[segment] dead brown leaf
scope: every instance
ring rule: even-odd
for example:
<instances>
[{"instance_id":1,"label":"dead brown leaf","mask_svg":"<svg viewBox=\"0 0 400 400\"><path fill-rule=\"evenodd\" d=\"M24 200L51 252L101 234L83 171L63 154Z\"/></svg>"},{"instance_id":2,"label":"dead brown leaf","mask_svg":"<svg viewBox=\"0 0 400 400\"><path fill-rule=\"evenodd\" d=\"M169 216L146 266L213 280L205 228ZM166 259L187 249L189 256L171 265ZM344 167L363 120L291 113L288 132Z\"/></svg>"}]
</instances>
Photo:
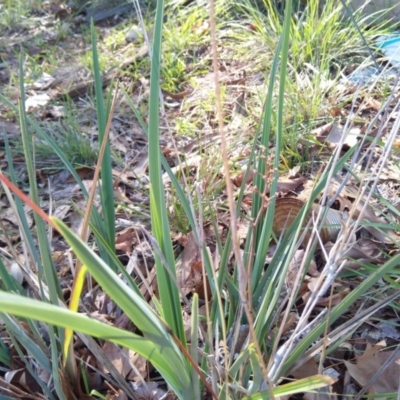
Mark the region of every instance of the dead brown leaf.
<instances>
[{"instance_id":1,"label":"dead brown leaf","mask_svg":"<svg viewBox=\"0 0 400 400\"><path fill-rule=\"evenodd\" d=\"M201 157L200 155L196 155L187 159L180 165L174 166L176 167L171 168L172 173L175 175L179 173L183 173L186 169L195 169L200 165L201 161ZM163 175L162 180L163 180L163 184L167 184L170 182L170 178L167 172L166 171Z\"/></svg>"},{"instance_id":2,"label":"dead brown leaf","mask_svg":"<svg viewBox=\"0 0 400 400\"><path fill-rule=\"evenodd\" d=\"M306 182L308 181L308 179L304 177L301 177L293 179L283 180L278 181L277 186L277 191L283 194L286 194L290 192L293 192L301 186ZM268 186L267 190L267 194L269 193L270 189Z\"/></svg>"},{"instance_id":3,"label":"dead brown leaf","mask_svg":"<svg viewBox=\"0 0 400 400\"><path fill-rule=\"evenodd\" d=\"M304 249L298 249L295 254L289 265L288 270L285 281L287 286L291 289L294 289L294 285L296 281L298 276L301 272L300 268L304 258L305 254ZM311 260L310 265L311 273L320 276L316 268L316 264L314 260Z\"/></svg>"},{"instance_id":4,"label":"dead brown leaf","mask_svg":"<svg viewBox=\"0 0 400 400\"><path fill-rule=\"evenodd\" d=\"M382 105L383 104L379 101L369 96L367 97L366 97L364 102L360 108L359 111L370 110L378 111L381 109Z\"/></svg>"},{"instance_id":5,"label":"dead brown leaf","mask_svg":"<svg viewBox=\"0 0 400 400\"><path fill-rule=\"evenodd\" d=\"M301 379L309 377L318 374L318 367L316 362L313 358L309 358L306 362L302 363L301 367L298 367L289 371L289 374L293 376L296 379Z\"/></svg>"},{"instance_id":6,"label":"dead brown leaf","mask_svg":"<svg viewBox=\"0 0 400 400\"><path fill-rule=\"evenodd\" d=\"M387 225L389 224L382 218L376 216L374 210L369 204L365 204L365 200L360 200L353 209L354 218L358 218L363 210L363 221L373 223ZM367 231L377 239L385 243L400 242L400 236L393 231L388 228L381 228L379 229L375 227L365 225L367 226L363 226Z\"/></svg>"},{"instance_id":7,"label":"dead brown leaf","mask_svg":"<svg viewBox=\"0 0 400 400\"><path fill-rule=\"evenodd\" d=\"M185 295L192 293L197 293L201 299L205 299L204 281L201 257L199 248L196 242L194 234L191 231L187 236L181 262L177 269L177 278L179 287L180 287ZM209 297L210 295L210 288L207 280L206 285Z\"/></svg>"},{"instance_id":8,"label":"dead brown leaf","mask_svg":"<svg viewBox=\"0 0 400 400\"><path fill-rule=\"evenodd\" d=\"M134 227L130 227L120 232L116 235L115 244L116 250L122 251L123 252L127 254L130 254L132 250L132 245L137 242L137 238L138 236L136 231Z\"/></svg>"},{"instance_id":9,"label":"dead brown leaf","mask_svg":"<svg viewBox=\"0 0 400 400\"><path fill-rule=\"evenodd\" d=\"M309 378L318 375L318 367L316 361L312 358L310 358L299 367L288 372L296 379L300 379ZM336 394L331 392L331 386L335 383L337 379L330 376L331 382L330 386L328 387L321 388L315 391L315 393L306 393L303 397L304 400L332 400L337 398Z\"/></svg>"},{"instance_id":10,"label":"dead brown leaf","mask_svg":"<svg viewBox=\"0 0 400 400\"><path fill-rule=\"evenodd\" d=\"M349 287L344 289L344 290L338 293L333 294L328 297L320 298L322 299L318 300L316 304L320 306L326 307L330 306L332 307L337 305L342 302L343 299L347 296L350 291Z\"/></svg>"},{"instance_id":11,"label":"dead brown leaf","mask_svg":"<svg viewBox=\"0 0 400 400\"><path fill-rule=\"evenodd\" d=\"M332 117L335 117L343 116L345 115L345 111L341 108L337 106L333 106L332 108L331 106L330 113Z\"/></svg>"},{"instance_id":12,"label":"dead brown leaf","mask_svg":"<svg viewBox=\"0 0 400 400\"><path fill-rule=\"evenodd\" d=\"M367 344L367 348L362 356L356 358L356 364L353 364L348 361L344 360L344 362L350 374L362 387L371 381L371 379L393 353L393 351L383 351L382 346L378 344L377 345ZM400 354L388 365L376 381L372 385L367 394L375 394L397 392L399 388L400 364L399 366Z\"/></svg>"},{"instance_id":13,"label":"dead brown leaf","mask_svg":"<svg viewBox=\"0 0 400 400\"><path fill-rule=\"evenodd\" d=\"M321 141L324 141L328 136L331 131L334 124L335 123L331 122L314 129L311 131L311 135L315 136L318 139ZM322 140L319 139L324 139Z\"/></svg>"},{"instance_id":14,"label":"dead brown leaf","mask_svg":"<svg viewBox=\"0 0 400 400\"><path fill-rule=\"evenodd\" d=\"M20 134L20 126L15 123L0 118L0 138L4 138L4 134L7 134L9 139L15 137Z\"/></svg>"},{"instance_id":15,"label":"dead brown leaf","mask_svg":"<svg viewBox=\"0 0 400 400\"><path fill-rule=\"evenodd\" d=\"M148 369L147 361L136 353L126 348L121 348L115 344L111 342L105 342L102 349L107 357L112 363L113 365L121 375L130 379L137 379L136 372L132 369L132 365L134 365L136 369L142 376L142 378L147 379ZM109 372L103 367L99 365L99 368L105 373Z\"/></svg>"},{"instance_id":16,"label":"dead brown leaf","mask_svg":"<svg viewBox=\"0 0 400 400\"><path fill-rule=\"evenodd\" d=\"M128 400L128 396L121 390L119 390L118 393L112 394L109 398L109 400Z\"/></svg>"},{"instance_id":17,"label":"dead brown leaf","mask_svg":"<svg viewBox=\"0 0 400 400\"><path fill-rule=\"evenodd\" d=\"M247 167L246 165L246 167L241 169L243 170L237 175L232 178L232 180L233 184L237 187L240 187L242 184L246 173ZM254 174L253 170L250 170L246 180L246 183L248 183L252 181L254 177Z\"/></svg>"}]
</instances>

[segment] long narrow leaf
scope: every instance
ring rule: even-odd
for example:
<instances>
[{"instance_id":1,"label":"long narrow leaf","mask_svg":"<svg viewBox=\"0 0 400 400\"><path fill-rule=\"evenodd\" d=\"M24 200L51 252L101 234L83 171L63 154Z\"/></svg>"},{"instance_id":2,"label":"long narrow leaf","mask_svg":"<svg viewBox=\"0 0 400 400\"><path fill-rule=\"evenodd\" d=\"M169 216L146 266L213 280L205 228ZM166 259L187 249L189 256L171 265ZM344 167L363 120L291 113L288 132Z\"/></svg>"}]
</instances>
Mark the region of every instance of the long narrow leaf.
<instances>
[{"instance_id":1,"label":"long narrow leaf","mask_svg":"<svg viewBox=\"0 0 400 400\"><path fill-rule=\"evenodd\" d=\"M176 274L175 267L175 261L168 222L165 195L162 182L159 141L159 93L161 50L162 32L164 8L164 0L158 0L155 22L150 84L149 137L149 167L150 189L150 201L152 233L155 238L168 265L169 270L168 272L157 254L154 254L157 273L157 282L162 308L163 316L181 342L186 343L181 312L179 292L174 282Z\"/></svg>"},{"instance_id":2,"label":"long narrow leaf","mask_svg":"<svg viewBox=\"0 0 400 400\"><path fill-rule=\"evenodd\" d=\"M144 336L153 342L155 346L158 346L163 349L159 356L168 359L171 366L182 371L177 378L180 383L181 390L185 393L190 393L193 389L191 383L190 369L188 368L188 364L174 341L167 328L145 301L132 289L127 286L100 257L95 254L89 247L62 222L52 217L52 220L72 248L79 259L86 267L103 289L121 308L140 330Z\"/></svg>"},{"instance_id":3,"label":"long narrow leaf","mask_svg":"<svg viewBox=\"0 0 400 400\"><path fill-rule=\"evenodd\" d=\"M111 153L109 141L107 142L101 166L101 176L102 182L100 190L102 210L104 216L105 226L104 232L107 238L107 241L111 249L115 250L115 220L114 197L114 193L112 173ZM99 142L102 143L105 134L107 119L106 109L104 103L102 85L102 80L100 74L100 68L96 41L95 28L92 20L91 25L92 51L94 82L96 98L97 117L99 133Z\"/></svg>"},{"instance_id":4,"label":"long narrow leaf","mask_svg":"<svg viewBox=\"0 0 400 400\"><path fill-rule=\"evenodd\" d=\"M10 314L33 319L81 332L85 334L105 340L108 340L133 350L147 359L154 365L181 399L186 399L190 398L190 393L184 385L187 375L180 362L174 364L177 360L175 356L171 354L170 347L164 345L168 340L153 341L130 332L122 330L88 317L54 305L30 299L29 300L25 297L0 291L0 307L2 311ZM180 374L176 373L176 368L179 368Z\"/></svg>"}]
</instances>

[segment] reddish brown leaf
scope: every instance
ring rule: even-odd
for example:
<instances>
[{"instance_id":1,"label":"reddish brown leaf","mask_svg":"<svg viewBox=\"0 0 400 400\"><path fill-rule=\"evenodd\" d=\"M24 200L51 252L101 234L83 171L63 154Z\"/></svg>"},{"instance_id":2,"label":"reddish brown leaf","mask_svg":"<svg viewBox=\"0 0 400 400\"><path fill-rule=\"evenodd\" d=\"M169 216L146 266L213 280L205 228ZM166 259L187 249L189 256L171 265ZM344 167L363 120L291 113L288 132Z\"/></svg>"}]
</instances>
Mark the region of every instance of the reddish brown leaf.
<instances>
[{"instance_id":1,"label":"reddish brown leaf","mask_svg":"<svg viewBox=\"0 0 400 400\"><path fill-rule=\"evenodd\" d=\"M132 245L137 242L137 234L135 228L131 227L128 228L120 232L116 235L115 244L116 249L121 251L127 254L130 254L132 249Z\"/></svg>"},{"instance_id":2,"label":"reddish brown leaf","mask_svg":"<svg viewBox=\"0 0 400 400\"><path fill-rule=\"evenodd\" d=\"M367 347L363 355L356 358L356 364L353 364L348 361L343 360L347 368L352 377L362 386L366 385L386 361L393 353L393 351L383 351L382 346L378 344L377 345L367 344ZM400 359L400 354L387 366L380 376L371 387L368 393L373 394L397 392L399 385L400 367L399 363Z\"/></svg>"}]
</instances>

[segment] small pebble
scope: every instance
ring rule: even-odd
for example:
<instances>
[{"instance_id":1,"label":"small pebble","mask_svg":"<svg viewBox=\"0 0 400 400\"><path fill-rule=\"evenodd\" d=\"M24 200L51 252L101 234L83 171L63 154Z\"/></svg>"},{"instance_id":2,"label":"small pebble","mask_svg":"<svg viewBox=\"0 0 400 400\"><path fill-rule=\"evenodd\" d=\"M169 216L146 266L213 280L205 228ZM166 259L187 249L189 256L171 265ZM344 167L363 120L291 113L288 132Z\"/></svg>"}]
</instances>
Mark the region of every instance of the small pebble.
<instances>
[{"instance_id":1,"label":"small pebble","mask_svg":"<svg viewBox=\"0 0 400 400\"><path fill-rule=\"evenodd\" d=\"M22 284L24 278L23 275L21 268L18 263L15 262L11 264L9 271L10 275L13 276L16 281L20 284Z\"/></svg>"},{"instance_id":2,"label":"small pebble","mask_svg":"<svg viewBox=\"0 0 400 400\"><path fill-rule=\"evenodd\" d=\"M142 35L141 29L136 25L133 25L126 35L125 38L125 39L128 43L136 41L140 39Z\"/></svg>"}]
</instances>

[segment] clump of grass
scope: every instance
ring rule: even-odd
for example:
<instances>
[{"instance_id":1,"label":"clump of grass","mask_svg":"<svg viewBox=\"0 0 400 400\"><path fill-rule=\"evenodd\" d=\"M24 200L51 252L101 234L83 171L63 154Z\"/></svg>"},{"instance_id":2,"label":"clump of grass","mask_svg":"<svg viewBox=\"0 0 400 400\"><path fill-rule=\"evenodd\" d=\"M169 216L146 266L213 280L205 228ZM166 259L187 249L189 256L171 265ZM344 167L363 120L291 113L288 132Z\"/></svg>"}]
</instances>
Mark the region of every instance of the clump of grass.
<instances>
[{"instance_id":1,"label":"clump of grass","mask_svg":"<svg viewBox=\"0 0 400 400\"><path fill-rule=\"evenodd\" d=\"M95 144L78 129L72 126L65 126L57 125L59 126L52 125L51 135L63 153L70 161L73 166L93 166L97 162L99 150L97 145ZM44 160L48 158L54 157L54 149L45 142L41 142L36 145L36 153L38 160ZM55 165L53 164L51 168L58 169L62 167L62 164Z\"/></svg>"},{"instance_id":2,"label":"clump of grass","mask_svg":"<svg viewBox=\"0 0 400 400\"><path fill-rule=\"evenodd\" d=\"M300 164L308 160L302 158L295 145L298 140L298 131L304 129L304 126L311 125L322 118L331 118L329 113L332 106L330 99L334 96L335 88L345 69L352 65L357 65L364 61L369 55L364 42L357 29L342 8L340 2L325 1L323 6L314 0L305 5L298 5L298 12L293 14L291 22L290 52L288 66L288 72L285 78L285 95L286 111L284 116L286 131L284 138L286 148L290 150L286 157L293 158L293 154ZM274 50L278 44L279 36L282 31L282 15L274 1L268 0L257 2L246 0L234 4L231 13L238 22L227 26L227 30L233 35L235 44L238 38L243 45L233 47L236 56L248 60L254 60L253 71L260 72L267 76L269 74ZM369 44L373 46L373 39L379 33L385 32L387 28L384 24L371 25L357 12L353 18L359 29ZM253 97L254 110L261 110L263 97Z\"/></svg>"},{"instance_id":3,"label":"clump of grass","mask_svg":"<svg viewBox=\"0 0 400 400\"><path fill-rule=\"evenodd\" d=\"M39 10L42 2L39 0L18 1L9 0L5 0L0 3L0 29L4 29L17 28L26 18L34 9Z\"/></svg>"},{"instance_id":4,"label":"clump of grass","mask_svg":"<svg viewBox=\"0 0 400 400\"><path fill-rule=\"evenodd\" d=\"M91 167L95 165L98 158L99 150L98 144L83 133L76 120L68 117L65 121L56 123L41 123L43 132L46 132L53 142L51 144L46 140L37 138L33 143L34 147L36 167L41 170L45 170L49 173L53 173L59 171L65 167L63 163L55 153L53 143L57 145L60 150L75 168L83 166L87 166ZM23 154L23 148L22 143L14 140L13 145L15 156Z\"/></svg>"},{"instance_id":5,"label":"clump of grass","mask_svg":"<svg viewBox=\"0 0 400 400\"><path fill-rule=\"evenodd\" d=\"M189 81L191 76L200 75L208 69L203 64L202 58L196 55L199 48L208 43L207 9L194 3L180 10L181 5L176 5L172 4L166 11L166 15L167 19L163 31L163 52L161 72L162 82L162 88L172 92L180 91L179 88L181 84ZM190 69L189 64L193 66L192 70L188 73Z\"/></svg>"},{"instance_id":6,"label":"clump of grass","mask_svg":"<svg viewBox=\"0 0 400 400\"><path fill-rule=\"evenodd\" d=\"M345 221L332 251L325 251L318 284L305 298L299 290L307 284L305 277L319 241L320 216L313 215L312 236L293 282L287 279L300 243L301 226L313 202L321 195L328 201L331 179L340 172L357 170L351 163L352 158L361 165L375 149L360 159L362 147L356 146L341 154L341 145L326 161L327 166L318 178L306 204L284 236L272 247L272 232L279 175L287 132L285 124L291 103L286 100L296 76L291 50L295 36L291 10L291 1L287 1L283 23L277 20L273 55L269 55L268 83L257 130L254 134L246 165L248 174L253 171L251 204L245 206L246 176L237 193L233 192L224 123L222 95L218 89L217 52L212 3L210 3L215 89L214 121L218 121L226 185L206 190L204 176L218 182L220 160L199 166L199 176L187 176L184 161L180 165L183 176L175 176L160 150L160 106L161 66L164 11L160 0L156 14L151 66L148 127L136 108L132 107L148 136L149 154L149 187L151 232L146 234L154 252L157 292L151 292L151 301L142 293L148 282L135 281L115 256L115 223L111 155L108 139L111 118L117 97L105 103L101 87L100 66L93 25L92 30L92 62L96 91L96 108L101 148L90 195L86 192L64 149L25 113L23 74L22 67L20 72L22 105L18 110L32 198L27 197L1 174L1 180L9 201L17 212L27 261L22 263L28 283L39 300L27 300L25 291L10 275L0 258L2 320L20 358L46 398L72 398L74 389L87 382L91 370L82 364L81 373L77 371L77 360L71 345L73 329L87 347L90 355L106 364L111 384L132 398L137 394L112 364L99 344L106 340L127 348L151 362L167 386L181 399L222 398L266 399L306 392L332 385L334 381L330 376L318 374L286 384L281 381L294 370L317 355L321 371L329 354L378 309L387 305L399 295L389 287L374 289L383 278L393 282L392 271L399 262L398 245L394 244L395 255L359 281L359 272L353 273L354 287L343 295L339 303L322 307L318 301L335 295L335 281L343 267L347 251L352 247L351 238L363 223L362 213ZM38 206L37 184L34 167L31 129L54 150L87 196L88 200L81 237L77 236L59 220L47 216ZM204 308L199 309L199 297L195 292L190 303L177 282L178 264L171 235L173 228L192 233L198 251L197 274L201 271L205 288ZM87 269L105 294L138 330L131 332L86 316L88 306L78 308ZM56 274L48 237L56 229L71 247L77 259L69 310L65 308L60 279ZM204 234L204 218L209 218L217 228L218 208L203 199L204 193L228 204L229 214L228 233L225 237L215 229L217 251L213 254ZM385 149L374 168L376 178L384 166L400 124L398 114ZM36 211L37 238L29 229L22 200ZM367 299L375 303L361 314L347 315L353 304ZM99 188L102 203L101 212L92 207L98 175L101 169L102 182ZM241 243L238 220L241 213L249 220L247 235ZM168 212L168 194L176 204L174 217L182 218L181 225L175 224ZM91 226L100 255L89 246L86 229ZM0 360L10 366L10 353L4 344L0 349ZM15 185L11 150L7 144L9 175ZM37 371L45 371L53 377L50 385L44 384ZM49 340L44 340L36 320L44 321ZM360 186L359 198L372 195L367 186ZM162 180L163 170L169 175L172 191ZM185 314L190 314L190 328L184 330ZM87 395L95 395L88 384L81 389ZM315 62L328 66L330 61L316 58ZM295 321L289 324L291 311L296 315ZM144 386L147 382L139 373ZM265 195L268 184L269 198ZM37 265L38 275L32 268Z\"/></svg>"}]
</instances>

